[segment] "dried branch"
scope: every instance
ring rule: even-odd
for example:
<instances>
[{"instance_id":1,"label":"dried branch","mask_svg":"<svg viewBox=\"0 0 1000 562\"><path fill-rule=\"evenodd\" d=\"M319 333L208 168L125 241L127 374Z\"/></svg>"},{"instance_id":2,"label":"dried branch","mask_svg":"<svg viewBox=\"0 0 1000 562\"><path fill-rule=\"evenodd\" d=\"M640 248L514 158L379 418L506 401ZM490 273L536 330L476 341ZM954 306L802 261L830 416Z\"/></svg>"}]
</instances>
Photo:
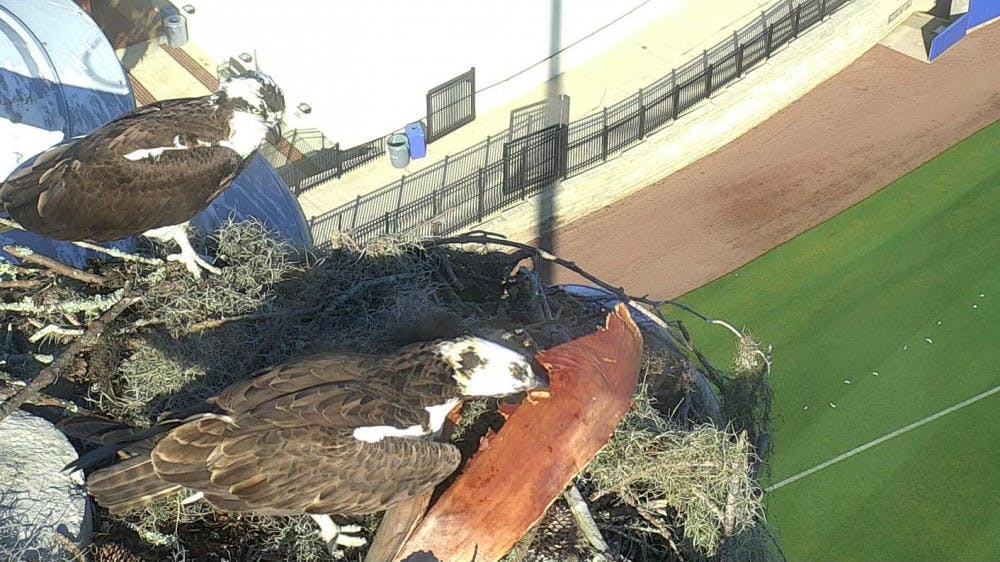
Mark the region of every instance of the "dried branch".
<instances>
[{"instance_id":1,"label":"dried branch","mask_svg":"<svg viewBox=\"0 0 1000 562\"><path fill-rule=\"evenodd\" d=\"M34 264L48 269L60 275L74 279L82 282L98 285L102 285L106 282L102 276L86 272L71 266L62 263L45 255L39 254L28 248L22 246L10 245L4 245L3 250L9 254L16 257L24 262Z\"/></svg>"},{"instance_id":2,"label":"dried branch","mask_svg":"<svg viewBox=\"0 0 1000 562\"><path fill-rule=\"evenodd\" d=\"M586 501L575 484L571 484L563 493L563 497L567 504L576 522L579 529L592 547L599 552L606 555L610 550L609 546L603 537L591 513L588 505Z\"/></svg>"},{"instance_id":3,"label":"dried branch","mask_svg":"<svg viewBox=\"0 0 1000 562\"><path fill-rule=\"evenodd\" d=\"M37 395L39 391L56 381L59 375L71 365L77 354L96 343L104 328L141 297L127 293L116 303L91 324L83 335L66 349L52 364L41 370L33 380L17 393L0 405L0 422L26 401Z\"/></svg>"},{"instance_id":4,"label":"dried branch","mask_svg":"<svg viewBox=\"0 0 1000 562\"><path fill-rule=\"evenodd\" d=\"M97 295L88 299L77 299L67 300L51 304L36 304L32 298L28 297L19 302L9 303L0 303L0 311L42 314L105 311L109 302L114 302L121 297L124 291L120 289L108 295Z\"/></svg>"},{"instance_id":5,"label":"dried branch","mask_svg":"<svg viewBox=\"0 0 1000 562\"><path fill-rule=\"evenodd\" d=\"M657 308L667 305L679 308L709 323L714 323L714 320L704 315L683 303L667 299L661 300L651 300L644 296L638 297L627 294L623 288L613 286L584 270L571 261L565 260L542 249L523 243L510 240L498 234L481 231L471 231L465 234L450 237L430 239L425 244L430 245L471 244L495 245L515 248L522 251L528 256L536 257L556 264L576 273L592 283L613 293L625 302L636 301Z\"/></svg>"},{"instance_id":6,"label":"dried branch","mask_svg":"<svg viewBox=\"0 0 1000 562\"><path fill-rule=\"evenodd\" d=\"M289 316L301 315L316 311L320 307L313 307L308 309L281 311L261 313L252 313L215 319L206 320L192 324L185 329L185 333L194 333L216 328L232 322L256 320ZM149 321L141 324L137 322L135 326L150 325L158 323L154 321Z\"/></svg>"},{"instance_id":7,"label":"dried branch","mask_svg":"<svg viewBox=\"0 0 1000 562\"><path fill-rule=\"evenodd\" d=\"M0 281L0 289L32 289L37 287L42 284L42 281L37 279L27 279L25 280L16 280Z\"/></svg>"},{"instance_id":8,"label":"dried branch","mask_svg":"<svg viewBox=\"0 0 1000 562\"><path fill-rule=\"evenodd\" d=\"M27 339L32 343L36 343L50 336L79 336L83 334L85 330L78 328L67 328L59 326L53 324L49 324L38 331Z\"/></svg>"},{"instance_id":9,"label":"dried branch","mask_svg":"<svg viewBox=\"0 0 1000 562\"><path fill-rule=\"evenodd\" d=\"M123 260L143 263L148 265L163 266L163 260L152 258L147 258L122 251L115 248L111 248L102 246L88 242L80 241L68 241L79 247L112 256ZM12 219L0 217L0 225L7 226L18 230L29 231Z\"/></svg>"}]
</instances>

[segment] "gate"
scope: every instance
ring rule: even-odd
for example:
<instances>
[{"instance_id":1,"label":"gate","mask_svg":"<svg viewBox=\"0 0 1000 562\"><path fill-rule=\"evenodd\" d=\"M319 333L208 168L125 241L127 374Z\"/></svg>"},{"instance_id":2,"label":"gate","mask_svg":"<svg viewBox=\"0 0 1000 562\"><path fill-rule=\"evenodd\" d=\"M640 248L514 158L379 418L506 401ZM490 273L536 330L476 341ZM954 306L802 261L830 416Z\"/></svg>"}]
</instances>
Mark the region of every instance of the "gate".
<instances>
[{"instance_id":1,"label":"gate","mask_svg":"<svg viewBox=\"0 0 1000 562\"><path fill-rule=\"evenodd\" d=\"M504 144L503 153L503 190L504 198L509 201L518 197L524 199L540 191L546 186L565 176L566 172L567 133L568 127L563 125L553 125Z\"/></svg>"}]
</instances>

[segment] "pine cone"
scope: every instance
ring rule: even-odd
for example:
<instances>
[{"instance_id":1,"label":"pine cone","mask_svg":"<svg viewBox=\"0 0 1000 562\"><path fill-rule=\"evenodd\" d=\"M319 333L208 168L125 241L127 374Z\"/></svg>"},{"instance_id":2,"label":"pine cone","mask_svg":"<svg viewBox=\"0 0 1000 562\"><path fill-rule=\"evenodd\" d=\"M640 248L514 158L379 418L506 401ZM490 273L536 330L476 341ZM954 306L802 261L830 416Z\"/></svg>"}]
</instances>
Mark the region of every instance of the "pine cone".
<instances>
[{"instance_id":1,"label":"pine cone","mask_svg":"<svg viewBox=\"0 0 1000 562\"><path fill-rule=\"evenodd\" d=\"M130 551L124 546L118 543L106 543L97 548L95 553L94 562L142 562L141 559Z\"/></svg>"}]
</instances>

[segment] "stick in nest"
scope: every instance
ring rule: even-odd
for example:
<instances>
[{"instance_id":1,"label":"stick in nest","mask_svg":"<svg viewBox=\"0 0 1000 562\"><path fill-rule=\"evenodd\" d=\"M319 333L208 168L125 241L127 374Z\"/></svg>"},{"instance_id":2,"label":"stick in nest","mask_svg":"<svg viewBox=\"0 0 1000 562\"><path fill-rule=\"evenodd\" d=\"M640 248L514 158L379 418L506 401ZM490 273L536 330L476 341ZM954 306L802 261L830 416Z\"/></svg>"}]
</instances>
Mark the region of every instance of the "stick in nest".
<instances>
[{"instance_id":1,"label":"stick in nest","mask_svg":"<svg viewBox=\"0 0 1000 562\"><path fill-rule=\"evenodd\" d=\"M10 245L6 245L2 248L7 253L16 257L24 262L34 264L48 269L58 274L83 282L98 285L102 285L106 282L102 276L85 272L33 251L31 249L20 246Z\"/></svg>"},{"instance_id":2,"label":"stick in nest","mask_svg":"<svg viewBox=\"0 0 1000 562\"><path fill-rule=\"evenodd\" d=\"M88 242L80 241L70 241L70 243L82 248L91 250L124 260L131 261L158 266L163 265L163 260L143 257L116 249L102 246ZM24 231L28 231L14 220L0 217L0 225Z\"/></svg>"},{"instance_id":3,"label":"stick in nest","mask_svg":"<svg viewBox=\"0 0 1000 562\"><path fill-rule=\"evenodd\" d=\"M0 405L0 422L23 404L27 400L33 398L40 391L54 382L62 372L71 366L76 355L96 343L104 328L141 297L127 293L115 304L90 325L81 337L72 344L49 366L41 370L31 382L17 393Z\"/></svg>"}]
</instances>

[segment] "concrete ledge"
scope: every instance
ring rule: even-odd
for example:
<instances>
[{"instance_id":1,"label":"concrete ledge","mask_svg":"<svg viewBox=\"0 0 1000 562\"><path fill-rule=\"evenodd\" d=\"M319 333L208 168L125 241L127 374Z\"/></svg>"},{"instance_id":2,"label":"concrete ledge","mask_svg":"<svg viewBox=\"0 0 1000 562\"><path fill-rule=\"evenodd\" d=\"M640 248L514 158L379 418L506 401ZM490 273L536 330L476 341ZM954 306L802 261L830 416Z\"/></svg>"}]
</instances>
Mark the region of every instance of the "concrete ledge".
<instances>
[{"instance_id":1,"label":"concrete ledge","mask_svg":"<svg viewBox=\"0 0 1000 562\"><path fill-rule=\"evenodd\" d=\"M473 228L502 233L515 240L533 240L542 232L560 228L652 184L739 137L847 66L876 44L886 34L914 13L932 8L935 0L858 0L845 5L828 19L787 45L770 59L677 121L606 163L495 215Z\"/></svg>"}]
</instances>

